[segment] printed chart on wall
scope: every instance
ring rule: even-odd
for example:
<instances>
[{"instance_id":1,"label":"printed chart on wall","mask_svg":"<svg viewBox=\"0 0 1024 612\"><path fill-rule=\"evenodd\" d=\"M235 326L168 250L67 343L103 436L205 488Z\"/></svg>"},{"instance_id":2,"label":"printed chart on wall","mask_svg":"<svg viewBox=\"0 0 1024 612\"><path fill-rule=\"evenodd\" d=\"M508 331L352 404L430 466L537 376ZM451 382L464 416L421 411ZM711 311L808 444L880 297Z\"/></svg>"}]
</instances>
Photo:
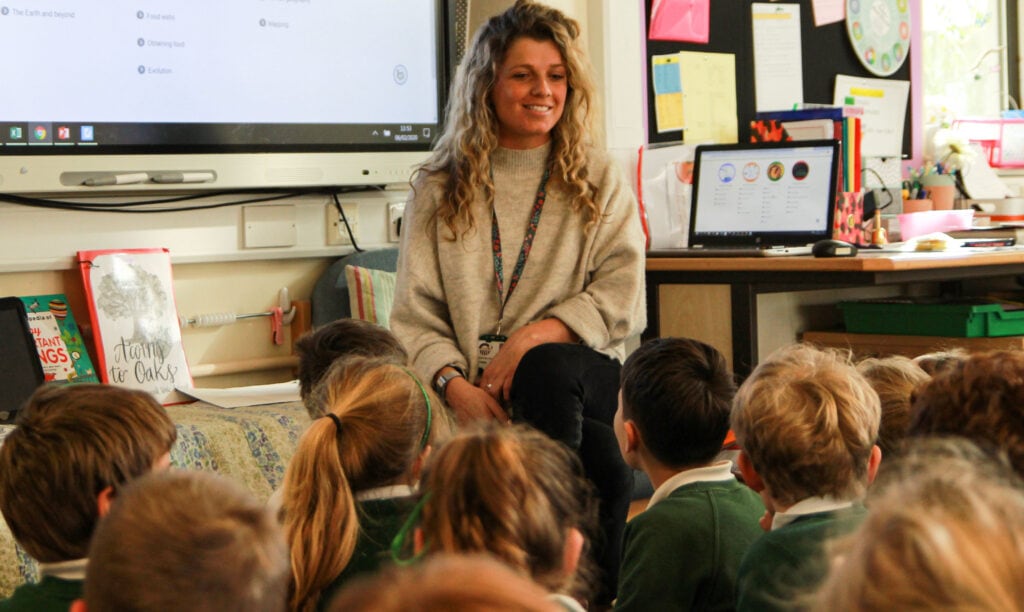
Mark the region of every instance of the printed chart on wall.
<instances>
[{"instance_id":1,"label":"printed chart on wall","mask_svg":"<svg viewBox=\"0 0 1024 612\"><path fill-rule=\"evenodd\" d=\"M167 249L79 251L78 260L87 295L102 382L148 391L163 404L186 400L174 387L191 388L193 384L183 349L177 312L174 300L170 257Z\"/></svg>"}]
</instances>

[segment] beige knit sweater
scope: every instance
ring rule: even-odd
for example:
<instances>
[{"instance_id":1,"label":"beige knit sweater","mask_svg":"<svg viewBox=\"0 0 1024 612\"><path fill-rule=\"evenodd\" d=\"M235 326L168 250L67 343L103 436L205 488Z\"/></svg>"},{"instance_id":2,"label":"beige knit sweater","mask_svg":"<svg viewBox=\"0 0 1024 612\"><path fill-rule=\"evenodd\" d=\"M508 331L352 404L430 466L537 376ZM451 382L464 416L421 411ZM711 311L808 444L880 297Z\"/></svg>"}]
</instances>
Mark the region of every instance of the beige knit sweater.
<instances>
[{"instance_id":1,"label":"beige knit sweater","mask_svg":"<svg viewBox=\"0 0 1024 612\"><path fill-rule=\"evenodd\" d=\"M502 334L543 318L558 318L579 336L583 344L622 360L625 339L642 331L646 323L644 283L644 243L636 201L620 169L603 152L593 150L589 161L590 180L597 185L597 203L602 216L596 228L587 235L582 215L573 211L564 185L553 177L548 183L546 200L531 251L518 286L505 307ZM490 209L481 202L473 206L474 229L454 242L445 238L451 234L434 214L441 196L442 176L429 176L418 179L405 210L394 305L389 326L405 346L418 373L429 381L446 364L458 364L476 379L478 337L496 332L500 306L492 254ZM506 293L526 230L550 145L530 150L497 149L491 162L496 194L494 206L498 220L504 264L504 284Z\"/></svg>"}]
</instances>

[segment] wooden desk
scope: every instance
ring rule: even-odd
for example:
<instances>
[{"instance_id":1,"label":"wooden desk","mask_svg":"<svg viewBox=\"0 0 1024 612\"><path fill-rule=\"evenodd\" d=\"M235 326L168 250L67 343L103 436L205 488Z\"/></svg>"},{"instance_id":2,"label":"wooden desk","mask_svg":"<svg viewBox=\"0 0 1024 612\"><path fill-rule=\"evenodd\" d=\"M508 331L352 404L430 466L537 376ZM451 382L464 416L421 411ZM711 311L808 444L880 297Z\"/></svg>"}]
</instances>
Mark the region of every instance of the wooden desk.
<instances>
[{"instance_id":1,"label":"wooden desk","mask_svg":"<svg viewBox=\"0 0 1024 612\"><path fill-rule=\"evenodd\" d=\"M887 285L921 282L937 282L942 284L942 293L957 294L962 280L1024 274L1024 249L946 253L907 253L865 254L850 258L781 257L773 258L687 258L651 257L646 262L648 325L643 338L658 337L663 326L661 297L663 285L727 285L730 304L713 304L731 312L731 338L733 369L741 378L748 375L758 360L758 315L757 298L758 294Z\"/></svg>"}]
</instances>

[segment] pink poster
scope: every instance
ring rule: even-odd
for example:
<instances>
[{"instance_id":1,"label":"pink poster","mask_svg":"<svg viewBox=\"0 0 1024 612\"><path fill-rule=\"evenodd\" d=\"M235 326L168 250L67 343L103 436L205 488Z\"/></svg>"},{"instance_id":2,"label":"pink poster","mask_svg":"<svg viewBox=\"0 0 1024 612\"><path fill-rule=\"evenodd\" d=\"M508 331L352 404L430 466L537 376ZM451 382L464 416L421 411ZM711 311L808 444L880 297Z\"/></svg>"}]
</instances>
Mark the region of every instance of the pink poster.
<instances>
[{"instance_id":1,"label":"pink poster","mask_svg":"<svg viewBox=\"0 0 1024 612\"><path fill-rule=\"evenodd\" d=\"M707 43L709 39L710 5L710 0L656 0L653 4L648 39L653 40L690 42L697 43Z\"/></svg>"}]
</instances>

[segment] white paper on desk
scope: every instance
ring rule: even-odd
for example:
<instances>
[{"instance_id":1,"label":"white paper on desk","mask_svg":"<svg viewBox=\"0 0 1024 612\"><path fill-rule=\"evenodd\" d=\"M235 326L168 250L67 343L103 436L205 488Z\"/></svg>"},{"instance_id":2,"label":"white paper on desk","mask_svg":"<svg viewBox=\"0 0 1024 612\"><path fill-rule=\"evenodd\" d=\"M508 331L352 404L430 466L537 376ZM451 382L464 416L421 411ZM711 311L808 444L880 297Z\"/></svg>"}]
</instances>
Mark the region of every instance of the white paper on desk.
<instances>
[{"instance_id":1,"label":"white paper on desk","mask_svg":"<svg viewBox=\"0 0 1024 612\"><path fill-rule=\"evenodd\" d=\"M966 195L972 199L1000 199L1014 195L1008 187L988 164L985 153L980 145L972 143L970 147L974 153L973 158L961 171L961 175Z\"/></svg>"},{"instance_id":2,"label":"white paper on desk","mask_svg":"<svg viewBox=\"0 0 1024 612\"><path fill-rule=\"evenodd\" d=\"M861 124L862 134L861 149L863 157L899 157L902 152L903 137L909 91L910 81L856 77L847 75L836 75L833 104L840 106L847 104L849 98L853 98L853 105L864 108Z\"/></svg>"},{"instance_id":3,"label":"white paper on desk","mask_svg":"<svg viewBox=\"0 0 1024 612\"><path fill-rule=\"evenodd\" d=\"M793 108L795 104L803 103L801 37L800 24L800 4L752 3L752 28L753 32L756 111L763 111Z\"/></svg>"},{"instance_id":4,"label":"white paper on desk","mask_svg":"<svg viewBox=\"0 0 1024 612\"><path fill-rule=\"evenodd\" d=\"M219 388L180 388L179 391L197 399L223 408L233 408L296 401L300 400L299 385L297 379L282 383L218 389Z\"/></svg>"}]
</instances>

